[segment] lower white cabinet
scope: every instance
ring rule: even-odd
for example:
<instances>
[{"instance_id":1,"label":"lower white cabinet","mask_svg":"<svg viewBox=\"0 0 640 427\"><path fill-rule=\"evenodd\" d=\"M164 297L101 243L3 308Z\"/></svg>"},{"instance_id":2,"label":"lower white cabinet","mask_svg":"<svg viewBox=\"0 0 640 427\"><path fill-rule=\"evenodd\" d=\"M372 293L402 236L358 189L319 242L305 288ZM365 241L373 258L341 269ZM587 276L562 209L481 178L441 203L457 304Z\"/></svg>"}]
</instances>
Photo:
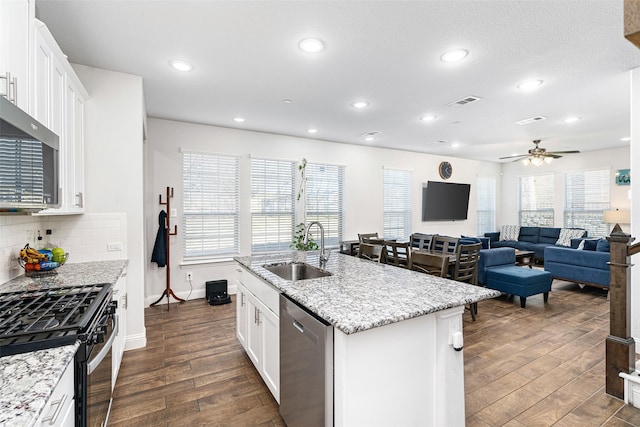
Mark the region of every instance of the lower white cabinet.
<instances>
[{"instance_id":1,"label":"lower white cabinet","mask_svg":"<svg viewBox=\"0 0 640 427\"><path fill-rule=\"evenodd\" d=\"M279 307L278 303L279 292L262 280L243 269L240 273L237 295L237 337L276 400L280 402L280 370L279 359L280 355L279 342Z\"/></svg>"},{"instance_id":2,"label":"lower white cabinet","mask_svg":"<svg viewBox=\"0 0 640 427\"><path fill-rule=\"evenodd\" d=\"M112 348L112 388L115 388L117 378L125 347L126 340L127 300L127 288L126 269L120 277L114 287L113 294L113 300L117 301L116 318L117 319L116 326L115 337Z\"/></svg>"},{"instance_id":3,"label":"lower white cabinet","mask_svg":"<svg viewBox=\"0 0 640 427\"><path fill-rule=\"evenodd\" d=\"M74 410L75 406L74 393L74 362L72 361L67 367L58 384L47 402L43 411L38 418L34 426L73 427L75 423Z\"/></svg>"}]
</instances>

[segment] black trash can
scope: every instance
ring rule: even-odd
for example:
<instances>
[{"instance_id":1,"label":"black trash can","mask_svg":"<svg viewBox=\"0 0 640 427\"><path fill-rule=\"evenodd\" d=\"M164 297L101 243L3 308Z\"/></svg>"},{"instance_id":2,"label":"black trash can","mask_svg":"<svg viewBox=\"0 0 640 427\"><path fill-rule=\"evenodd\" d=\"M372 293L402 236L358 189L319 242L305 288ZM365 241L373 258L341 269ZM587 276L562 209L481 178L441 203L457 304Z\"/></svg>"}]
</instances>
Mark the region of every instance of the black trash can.
<instances>
[{"instance_id":1,"label":"black trash can","mask_svg":"<svg viewBox=\"0 0 640 427\"><path fill-rule=\"evenodd\" d=\"M206 299L210 305L217 305L226 304L231 302L231 298L227 292L227 280L218 280L214 281L206 281Z\"/></svg>"}]
</instances>

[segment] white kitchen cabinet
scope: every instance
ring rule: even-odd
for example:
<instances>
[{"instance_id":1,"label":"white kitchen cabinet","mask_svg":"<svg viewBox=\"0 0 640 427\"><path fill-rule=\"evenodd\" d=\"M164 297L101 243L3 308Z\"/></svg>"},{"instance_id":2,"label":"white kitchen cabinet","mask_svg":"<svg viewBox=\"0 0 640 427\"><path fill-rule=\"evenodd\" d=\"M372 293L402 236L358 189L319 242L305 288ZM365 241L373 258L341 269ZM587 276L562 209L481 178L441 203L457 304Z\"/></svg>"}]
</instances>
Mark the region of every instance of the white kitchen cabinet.
<instances>
[{"instance_id":1,"label":"white kitchen cabinet","mask_svg":"<svg viewBox=\"0 0 640 427\"><path fill-rule=\"evenodd\" d=\"M127 284L126 269L120 277L114 287L112 299L117 302L118 306L116 311L117 325L115 333L116 334L112 348L112 388L115 388L115 386L125 347L126 341L127 302Z\"/></svg>"},{"instance_id":2,"label":"white kitchen cabinet","mask_svg":"<svg viewBox=\"0 0 640 427\"><path fill-rule=\"evenodd\" d=\"M67 367L58 384L46 404L45 407L34 425L36 426L73 427L75 423L74 410L75 406L74 393L74 363L72 360Z\"/></svg>"},{"instance_id":3,"label":"white kitchen cabinet","mask_svg":"<svg viewBox=\"0 0 640 427\"><path fill-rule=\"evenodd\" d=\"M237 306L236 313L236 334L239 341L246 350L248 320L248 307L247 302L248 296L248 292L244 286L238 281L237 286L236 302Z\"/></svg>"},{"instance_id":4,"label":"white kitchen cabinet","mask_svg":"<svg viewBox=\"0 0 640 427\"><path fill-rule=\"evenodd\" d=\"M35 2L28 0L13 0L11 1L0 1L0 94L5 96L26 112L30 112L29 105L30 95L29 91L30 83L30 55L32 31L35 14ZM7 96L7 80L9 84L9 92Z\"/></svg>"},{"instance_id":5,"label":"white kitchen cabinet","mask_svg":"<svg viewBox=\"0 0 640 427\"><path fill-rule=\"evenodd\" d=\"M273 287L244 269L239 272L237 311L237 336L251 360L278 403L280 399L279 358L280 354L279 323L279 292Z\"/></svg>"},{"instance_id":6,"label":"white kitchen cabinet","mask_svg":"<svg viewBox=\"0 0 640 427\"><path fill-rule=\"evenodd\" d=\"M32 113L36 119L49 128L59 136L60 144L59 182L61 190L60 195L60 207L39 212L39 215L79 214L84 212L84 102L89 97L78 77L46 26L41 22L36 20L34 40L34 66L32 86Z\"/></svg>"}]
</instances>

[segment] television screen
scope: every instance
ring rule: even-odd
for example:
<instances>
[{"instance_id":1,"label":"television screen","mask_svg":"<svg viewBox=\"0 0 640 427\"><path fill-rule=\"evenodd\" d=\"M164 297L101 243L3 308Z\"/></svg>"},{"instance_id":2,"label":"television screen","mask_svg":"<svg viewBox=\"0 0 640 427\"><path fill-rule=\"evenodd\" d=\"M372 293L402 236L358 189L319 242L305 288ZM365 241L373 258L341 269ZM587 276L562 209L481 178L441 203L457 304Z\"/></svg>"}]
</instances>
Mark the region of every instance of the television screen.
<instances>
[{"instance_id":1,"label":"television screen","mask_svg":"<svg viewBox=\"0 0 640 427\"><path fill-rule=\"evenodd\" d=\"M422 221L466 220L467 218L470 189L470 184L453 183L430 181L423 187L422 210Z\"/></svg>"}]
</instances>

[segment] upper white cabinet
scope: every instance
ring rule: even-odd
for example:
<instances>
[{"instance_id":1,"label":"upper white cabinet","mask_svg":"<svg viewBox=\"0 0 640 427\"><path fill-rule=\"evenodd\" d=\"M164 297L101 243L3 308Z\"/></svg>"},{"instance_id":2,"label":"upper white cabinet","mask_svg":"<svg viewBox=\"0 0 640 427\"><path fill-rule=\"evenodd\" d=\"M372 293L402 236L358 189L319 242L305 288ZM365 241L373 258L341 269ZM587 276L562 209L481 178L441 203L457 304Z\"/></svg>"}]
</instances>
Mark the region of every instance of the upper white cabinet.
<instances>
[{"instance_id":1,"label":"upper white cabinet","mask_svg":"<svg viewBox=\"0 0 640 427\"><path fill-rule=\"evenodd\" d=\"M34 2L26 0L13 0L9 1L0 1L0 95L5 96L25 111L29 112L29 102L30 98L29 85L29 76L31 40L35 11Z\"/></svg>"},{"instance_id":2,"label":"upper white cabinet","mask_svg":"<svg viewBox=\"0 0 640 427\"><path fill-rule=\"evenodd\" d=\"M41 215L79 214L84 212L84 101L90 97L46 26L36 19L34 42L34 51L32 93L32 115L39 121L60 136L60 208L41 211Z\"/></svg>"}]
</instances>

